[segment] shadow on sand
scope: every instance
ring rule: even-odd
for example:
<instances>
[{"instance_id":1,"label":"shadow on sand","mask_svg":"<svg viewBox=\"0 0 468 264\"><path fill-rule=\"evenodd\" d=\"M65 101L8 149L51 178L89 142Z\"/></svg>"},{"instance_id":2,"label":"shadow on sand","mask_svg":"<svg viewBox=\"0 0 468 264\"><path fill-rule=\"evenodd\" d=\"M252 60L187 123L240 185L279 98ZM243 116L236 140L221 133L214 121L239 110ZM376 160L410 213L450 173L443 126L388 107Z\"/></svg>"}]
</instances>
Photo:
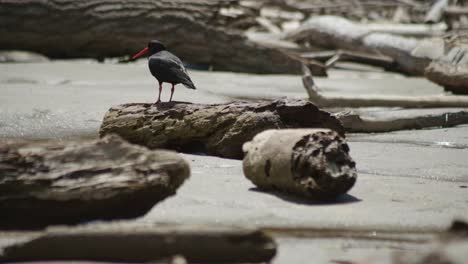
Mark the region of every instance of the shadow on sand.
<instances>
[{"instance_id":1,"label":"shadow on sand","mask_svg":"<svg viewBox=\"0 0 468 264\"><path fill-rule=\"evenodd\" d=\"M334 199L322 200L311 200L304 198L299 197L294 195L282 192L271 190L266 190L255 187L248 189L251 191L259 192L275 196L285 201L303 205L317 206L328 205L334 205L352 203L361 202L362 200L352 195L348 194L344 194L339 196Z\"/></svg>"}]
</instances>

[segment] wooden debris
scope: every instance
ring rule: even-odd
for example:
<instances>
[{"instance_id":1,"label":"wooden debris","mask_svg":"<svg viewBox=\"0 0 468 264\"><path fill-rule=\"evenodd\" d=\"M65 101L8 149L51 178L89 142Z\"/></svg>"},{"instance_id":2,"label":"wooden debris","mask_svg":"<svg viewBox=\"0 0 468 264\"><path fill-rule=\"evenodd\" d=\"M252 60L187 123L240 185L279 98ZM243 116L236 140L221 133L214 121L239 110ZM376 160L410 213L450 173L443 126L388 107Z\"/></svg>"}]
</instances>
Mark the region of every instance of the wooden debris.
<instances>
[{"instance_id":1,"label":"wooden debris","mask_svg":"<svg viewBox=\"0 0 468 264\"><path fill-rule=\"evenodd\" d=\"M405 73L409 75L423 75L426 67L433 59L437 58L443 54L443 42L439 39L423 39L411 38L392 34L376 32L372 28L362 24L357 24L343 18L328 16L311 18L304 26L293 32L288 33L285 37L286 40L295 41L299 43L307 43L313 46L321 48L342 50L365 53L377 56L385 56L390 58L394 61L393 64L386 64L391 70Z\"/></svg>"},{"instance_id":2,"label":"wooden debris","mask_svg":"<svg viewBox=\"0 0 468 264\"><path fill-rule=\"evenodd\" d=\"M238 2L233 0L153 1L122 1L117 4L112 0L95 1L81 0L56 2L52 0L30 0L26 1L2 1L0 5L0 16L2 20L0 35L9 36L8 38L0 38L0 49L17 49L35 51L52 58L65 58L88 57L102 59L106 57L125 56L140 50L152 39L161 39L168 48L189 64L205 66L217 70L258 73L281 73L300 74L301 63L283 52L273 48L264 47L248 40L239 29L228 26L232 12L238 15L237 11L223 13L222 10L229 9L232 4ZM234 19L231 23L239 22ZM241 15L239 19L245 19Z\"/></svg>"},{"instance_id":3,"label":"wooden debris","mask_svg":"<svg viewBox=\"0 0 468 264\"><path fill-rule=\"evenodd\" d=\"M239 159L243 157L242 144L250 140L258 133L268 129L279 128L331 128L343 136L344 130L338 120L326 112L319 109L312 103L306 100L277 100L272 102L233 102L222 104L195 104L180 102L161 103L157 105L143 104L128 104L112 107L105 115L100 131L100 135L117 134L133 143L143 145L150 148L167 148L192 153L204 153L229 158L235 158Z\"/></svg>"},{"instance_id":4,"label":"wooden debris","mask_svg":"<svg viewBox=\"0 0 468 264\"><path fill-rule=\"evenodd\" d=\"M334 199L338 196L345 193L354 185L357 175L354 162L349 155L349 148L344 139L335 132L325 129L284 129L280 130L268 130L258 134L243 146L245 154L243 161L243 169L245 176L261 189L285 192L314 200Z\"/></svg>"},{"instance_id":5,"label":"wooden debris","mask_svg":"<svg viewBox=\"0 0 468 264\"><path fill-rule=\"evenodd\" d=\"M271 237L259 231L243 230L210 230L198 227L184 232L170 227L148 228L138 230L121 228L112 230L91 230L60 231L50 232L26 242L6 248L0 258L0 262L50 261L54 260L59 262L80 260L131 263L159 262L164 259L170 258L179 253L191 263L251 263L258 262L265 263L271 260L276 254L276 244Z\"/></svg>"},{"instance_id":6,"label":"wooden debris","mask_svg":"<svg viewBox=\"0 0 468 264\"><path fill-rule=\"evenodd\" d=\"M426 15L424 21L427 23L435 23L440 21L443 15L444 11L444 9L448 6L449 2L449 0L439 0L435 1L431 8Z\"/></svg>"},{"instance_id":7,"label":"wooden debris","mask_svg":"<svg viewBox=\"0 0 468 264\"><path fill-rule=\"evenodd\" d=\"M468 107L468 96L416 96L412 97L402 96L369 96L365 95L345 97L325 97L321 95L307 67L303 67L304 74L302 78L304 87L309 96L309 99L320 107L372 107L376 106L393 107L418 108L428 108L451 107Z\"/></svg>"},{"instance_id":8,"label":"wooden debris","mask_svg":"<svg viewBox=\"0 0 468 264\"><path fill-rule=\"evenodd\" d=\"M54 143L18 148L12 146L0 144L0 213L0 229L23 229L40 228L56 224L76 224L88 221L136 218L145 214L158 202L174 194L190 174L189 165L184 159L175 153L167 151L152 151L145 148L127 143L118 136L112 135L96 141L62 144Z\"/></svg>"},{"instance_id":9,"label":"wooden debris","mask_svg":"<svg viewBox=\"0 0 468 264\"><path fill-rule=\"evenodd\" d=\"M364 117L357 113L350 112L338 113L334 115L341 121L347 132L357 133L362 132L368 133L375 132L388 132L392 131L431 128L438 127L451 127L464 124L468 124L468 111L449 111L441 113L434 109L435 113L422 114L413 116L399 117L398 114L390 118L372 118Z\"/></svg>"}]
</instances>

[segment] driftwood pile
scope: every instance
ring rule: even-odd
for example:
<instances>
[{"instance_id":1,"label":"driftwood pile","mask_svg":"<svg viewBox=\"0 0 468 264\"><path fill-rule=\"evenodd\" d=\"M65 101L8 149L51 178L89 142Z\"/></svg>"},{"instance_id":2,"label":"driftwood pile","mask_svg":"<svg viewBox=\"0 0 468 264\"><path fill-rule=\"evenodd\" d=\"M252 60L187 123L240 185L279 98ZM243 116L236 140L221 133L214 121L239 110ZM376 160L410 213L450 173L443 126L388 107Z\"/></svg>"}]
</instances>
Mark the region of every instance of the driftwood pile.
<instances>
[{"instance_id":1,"label":"driftwood pile","mask_svg":"<svg viewBox=\"0 0 468 264\"><path fill-rule=\"evenodd\" d=\"M389 0L328 1L274 0L252 1L229 0L201 1L189 0L165 1L110 1L106 0L50 1L29 0L25 1L0 1L0 14L3 18L0 33L10 37L0 39L0 49L21 49L39 52L51 57L67 58L74 57L92 57L100 59L110 56L122 56L131 54L139 50L151 39L160 39L186 62L201 68L258 73L300 73L301 62L309 65L314 75L326 75L326 69L332 66L336 60L348 60L380 65L387 69L422 75L424 71L417 55L408 62L399 60L401 54L409 54L418 41L402 39L398 37L439 37L449 29L464 28L463 9L447 0L433 4L417 0L403 1ZM365 22L365 31L350 27L349 36L340 36L330 43L316 43L309 41L305 47L304 40L319 40L324 36L315 34L309 39L303 37L304 33L311 32L309 27L315 23L309 20L323 15L336 16L355 22ZM339 37L356 37L364 33L389 33L390 37L369 37L370 44L360 38L348 43ZM333 34L343 22L339 22L335 27L331 26L322 34ZM386 52L372 48L387 43ZM313 51L323 51L326 45L327 53L309 53ZM336 41L343 41L344 45L336 45ZM432 51L429 60L436 56ZM20 18L23 23L16 23ZM405 47L398 49L402 43Z\"/></svg>"},{"instance_id":2,"label":"driftwood pile","mask_svg":"<svg viewBox=\"0 0 468 264\"><path fill-rule=\"evenodd\" d=\"M386 70L400 72L407 75L424 76L456 94L467 94L466 73L468 66L464 58L466 38L468 8L463 2L443 0L433 1L374 1L370 0L348 1L305 1L297 0L283 1L267 0L256 3L243 1L244 5L251 9L250 13L257 14L257 24L248 29L247 35L251 40L266 46L285 50L300 57L308 63L311 69L326 74L327 69L336 66L339 61L349 61L381 67ZM463 39L454 42L452 38Z\"/></svg>"}]
</instances>

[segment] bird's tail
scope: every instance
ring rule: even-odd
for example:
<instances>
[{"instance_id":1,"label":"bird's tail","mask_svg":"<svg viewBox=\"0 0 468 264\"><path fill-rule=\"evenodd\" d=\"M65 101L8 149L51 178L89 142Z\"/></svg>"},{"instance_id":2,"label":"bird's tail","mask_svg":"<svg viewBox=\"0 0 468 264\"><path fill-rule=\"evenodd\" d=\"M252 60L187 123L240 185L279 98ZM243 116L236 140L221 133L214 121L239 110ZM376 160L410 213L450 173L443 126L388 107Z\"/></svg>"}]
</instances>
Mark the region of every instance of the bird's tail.
<instances>
[{"instance_id":1,"label":"bird's tail","mask_svg":"<svg viewBox=\"0 0 468 264\"><path fill-rule=\"evenodd\" d=\"M183 82L182 83L184 86L190 89L196 89L195 85L193 83L189 78L188 80L186 80Z\"/></svg>"}]
</instances>

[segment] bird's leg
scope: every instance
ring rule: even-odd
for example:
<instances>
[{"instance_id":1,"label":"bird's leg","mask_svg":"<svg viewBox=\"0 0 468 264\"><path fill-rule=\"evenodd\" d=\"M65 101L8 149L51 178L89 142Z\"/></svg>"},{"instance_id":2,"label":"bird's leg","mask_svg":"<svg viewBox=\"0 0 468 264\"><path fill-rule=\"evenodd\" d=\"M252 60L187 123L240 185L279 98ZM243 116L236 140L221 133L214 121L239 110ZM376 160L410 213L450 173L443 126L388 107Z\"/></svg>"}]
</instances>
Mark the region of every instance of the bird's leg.
<instances>
[{"instance_id":1,"label":"bird's leg","mask_svg":"<svg viewBox=\"0 0 468 264\"><path fill-rule=\"evenodd\" d=\"M160 99L162 91L162 82L159 82L159 91L158 100L154 103L157 104L161 102L161 100Z\"/></svg>"},{"instance_id":2,"label":"bird's leg","mask_svg":"<svg viewBox=\"0 0 468 264\"><path fill-rule=\"evenodd\" d=\"M172 100L173 94L175 89L174 88L174 84L172 84L171 93L170 99L169 102L173 101Z\"/></svg>"}]
</instances>

